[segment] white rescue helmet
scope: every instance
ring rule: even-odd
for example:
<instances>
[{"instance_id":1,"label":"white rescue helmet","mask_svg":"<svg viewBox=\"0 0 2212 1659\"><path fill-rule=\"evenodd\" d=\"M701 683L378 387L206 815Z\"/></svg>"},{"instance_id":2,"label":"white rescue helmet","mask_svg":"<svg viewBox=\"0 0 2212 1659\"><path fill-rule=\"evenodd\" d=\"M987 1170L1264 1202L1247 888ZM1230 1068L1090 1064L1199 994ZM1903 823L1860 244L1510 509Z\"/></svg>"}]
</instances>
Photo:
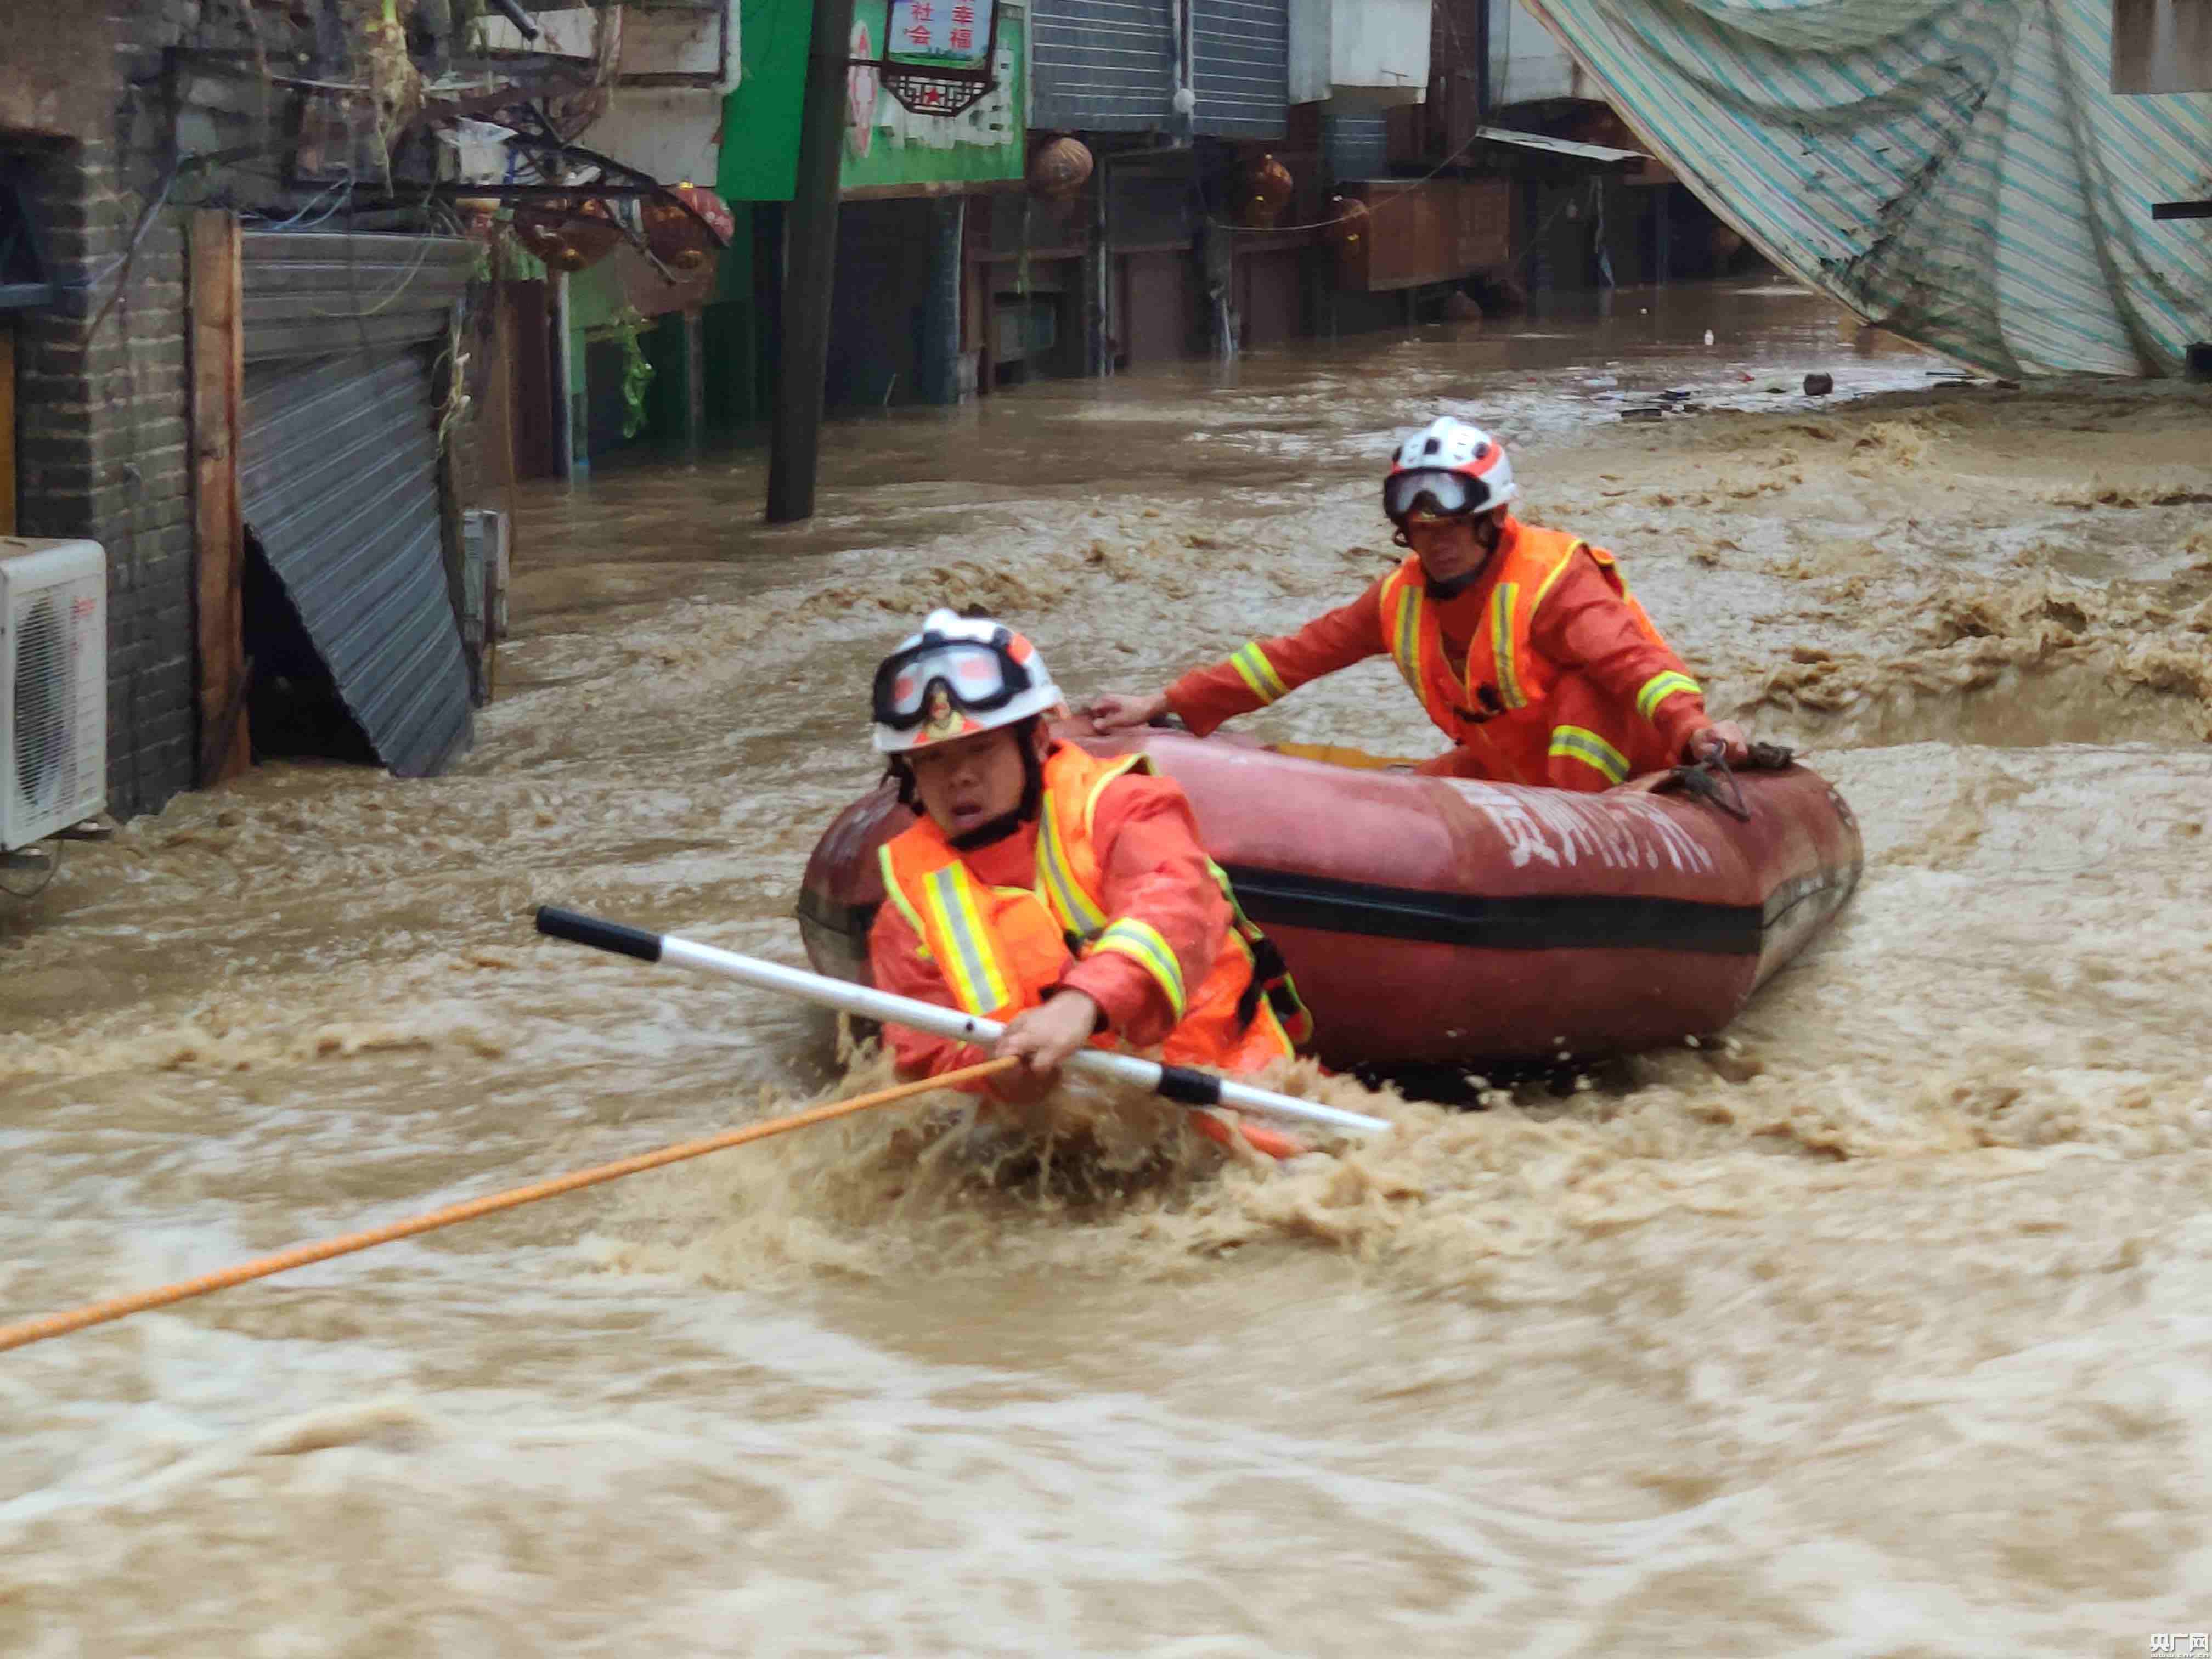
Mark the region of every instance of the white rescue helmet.
<instances>
[{"instance_id":1,"label":"white rescue helmet","mask_svg":"<svg viewBox=\"0 0 2212 1659\"><path fill-rule=\"evenodd\" d=\"M878 665L872 696L874 749L888 754L902 753L1005 726L1049 711L1064 700L1039 654L1027 638L991 618L965 618L949 608L929 612L919 631L908 636Z\"/></svg>"},{"instance_id":2,"label":"white rescue helmet","mask_svg":"<svg viewBox=\"0 0 2212 1659\"><path fill-rule=\"evenodd\" d=\"M1512 501L1519 493L1503 445L1482 429L1447 415L1403 441L1383 484L1385 515L1400 524L1415 509L1445 517L1486 512Z\"/></svg>"}]
</instances>

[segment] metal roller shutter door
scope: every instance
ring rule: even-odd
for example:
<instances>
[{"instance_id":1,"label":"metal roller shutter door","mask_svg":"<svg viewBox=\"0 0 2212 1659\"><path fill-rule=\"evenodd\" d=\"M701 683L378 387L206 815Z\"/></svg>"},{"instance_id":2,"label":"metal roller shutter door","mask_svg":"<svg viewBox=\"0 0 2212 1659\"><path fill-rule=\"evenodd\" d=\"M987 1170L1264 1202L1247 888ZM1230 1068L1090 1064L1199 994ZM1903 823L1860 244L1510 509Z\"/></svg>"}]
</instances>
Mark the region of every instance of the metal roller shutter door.
<instances>
[{"instance_id":1,"label":"metal roller shutter door","mask_svg":"<svg viewBox=\"0 0 2212 1659\"><path fill-rule=\"evenodd\" d=\"M335 681L340 696L381 761L397 775L437 772L465 749L471 732L468 678L445 568L431 365L478 254L461 238L289 232L248 234L242 238L244 403L239 472L242 514Z\"/></svg>"},{"instance_id":2,"label":"metal roller shutter door","mask_svg":"<svg viewBox=\"0 0 2212 1659\"><path fill-rule=\"evenodd\" d=\"M1193 6L1194 124L1197 133L1225 137L1274 138L1285 135L1288 100L1288 24L1286 0L1188 0Z\"/></svg>"},{"instance_id":3,"label":"metal roller shutter door","mask_svg":"<svg viewBox=\"0 0 2212 1659\"><path fill-rule=\"evenodd\" d=\"M1033 130L1143 131L1167 125L1175 88L1173 21L1170 0L1034 0L1030 14L1033 87L1029 123Z\"/></svg>"},{"instance_id":4,"label":"metal roller shutter door","mask_svg":"<svg viewBox=\"0 0 2212 1659\"><path fill-rule=\"evenodd\" d=\"M339 695L385 764L401 776L436 772L465 745L470 726L467 678L443 566L429 369L420 349L282 360L248 365L240 468L243 514L337 683Z\"/></svg>"}]
</instances>

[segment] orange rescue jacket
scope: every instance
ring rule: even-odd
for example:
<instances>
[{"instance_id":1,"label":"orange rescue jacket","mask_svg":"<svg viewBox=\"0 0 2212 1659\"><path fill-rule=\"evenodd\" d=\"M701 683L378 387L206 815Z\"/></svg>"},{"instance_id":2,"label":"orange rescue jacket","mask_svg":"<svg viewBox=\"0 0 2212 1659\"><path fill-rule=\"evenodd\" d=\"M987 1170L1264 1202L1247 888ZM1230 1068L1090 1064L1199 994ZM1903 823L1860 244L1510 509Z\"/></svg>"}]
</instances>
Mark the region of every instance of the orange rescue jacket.
<instances>
[{"instance_id":1,"label":"orange rescue jacket","mask_svg":"<svg viewBox=\"0 0 2212 1659\"><path fill-rule=\"evenodd\" d=\"M1079 957L1105 950L1128 954L1158 982L1177 1020L1161 1050L1166 1061L1248 1072L1289 1054L1310 1024L1270 944L1244 917L1218 866L1208 864L1230 903L1232 919L1208 972L1195 988L1187 987L1178 957L1156 929L1138 919L1109 917L1101 901L1103 861L1091 834L1097 799L1108 784L1133 769L1151 769L1142 755L1102 762L1072 745L1060 744L1044 763L1034 888L986 886L975 881L941 831L926 816L878 849L887 900L899 908L963 1011L1001 1022L1041 1002ZM1115 1047L1112 1033L1099 1033L1093 1046Z\"/></svg>"},{"instance_id":2,"label":"orange rescue jacket","mask_svg":"<svg viewBox=\"0 0 2212 1659\"><path fill-rule=\"evenodd\" d=\"M1639 631L1662 648L1667 643L1638 603L1627 592L1611 554L1562 532L1522 526L1488 575L1490 600L1463 665L1448 661L1442 633L1425 594L1425 576L1418 556L1409 556L1383 582L1380 610L1385 646L1434 723L1453 741L1485 758L1494 775L1510 781L1543 784L1552 757L1577 761L1589 769L1589 787L1602 788L1674 762L1650 716L1661 701L1675 691L1699 690L1688 675L1670 672L1656 675L1641 689L1635 708L1584 708L1581 724L1557 724L1548 703L1563 677L1576 671L1547 658L1533 646L1534 619L1553 586L1578 556L1588 555L1628 608Z\"/></svg>"}]
</instances>

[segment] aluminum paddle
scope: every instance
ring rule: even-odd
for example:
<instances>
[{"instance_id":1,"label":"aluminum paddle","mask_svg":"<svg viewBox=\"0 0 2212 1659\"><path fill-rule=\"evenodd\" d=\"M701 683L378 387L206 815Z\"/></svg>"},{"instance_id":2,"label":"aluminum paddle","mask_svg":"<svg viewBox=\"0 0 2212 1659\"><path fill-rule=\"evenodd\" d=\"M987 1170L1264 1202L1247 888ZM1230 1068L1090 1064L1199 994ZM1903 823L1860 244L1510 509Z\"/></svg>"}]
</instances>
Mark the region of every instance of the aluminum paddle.
<instances>
[{"instance_id":1,"label":"aluminum paddle","mask_svg":"<svg viewBox=\"0 0 2212 1659\"><path fill-rule=\"evenodd\" d=\"M539 933L643 961L698 969L864 1018L896 1023L937 1036L986 1045L994 1042L1005 1029L999 1023L811 972L554 907L540 907L535 924ZM1382 1134L1393 1127L1387 1121L1293 1097L1196 1070L1086 1047L1071 1056L1068 1065L1139 1088L1176 1103L1194 1107L1227 1106L1358 1133Z\"/></svg>"}]
</instances>

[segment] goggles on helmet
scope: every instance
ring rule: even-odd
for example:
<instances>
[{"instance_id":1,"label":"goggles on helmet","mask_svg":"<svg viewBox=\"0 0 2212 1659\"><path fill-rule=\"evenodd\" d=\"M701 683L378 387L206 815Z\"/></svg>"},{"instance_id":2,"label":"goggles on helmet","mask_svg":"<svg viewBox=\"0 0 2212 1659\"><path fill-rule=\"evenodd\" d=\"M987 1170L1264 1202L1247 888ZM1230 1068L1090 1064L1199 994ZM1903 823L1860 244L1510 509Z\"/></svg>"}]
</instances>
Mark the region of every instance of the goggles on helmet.
<instances>
[{"instance_id":1,"label":"goggles on helmet","mask_svg":"<svg viewBox=\"0 0 2212 1659\"><path fill-rule=\"evenodd\" d=\"M1456 517L1478 512L1491 498L1490 486L1483 480L1453 470L1417 469L1394 472L1384 479L1383 502L1387 516L1395 523L1419 511L1437 517Z\"/></svg>"},{"instance_id":2,"label":"goggles on helmet","mask_svg":"<svg viewBox=\"0 0 2212 1659\"><path fill-rule=\"evenodd\" d=\"M1027 665L1015 660L1000 644L938 639L927 641L887 657L877 670L872 691L872 714L877 723L897 732L915 727L932 716L930 690L940 686L954 707L967 714L980 715L1001 708L1037 684Z\"/></svg>"}]
</instances>

